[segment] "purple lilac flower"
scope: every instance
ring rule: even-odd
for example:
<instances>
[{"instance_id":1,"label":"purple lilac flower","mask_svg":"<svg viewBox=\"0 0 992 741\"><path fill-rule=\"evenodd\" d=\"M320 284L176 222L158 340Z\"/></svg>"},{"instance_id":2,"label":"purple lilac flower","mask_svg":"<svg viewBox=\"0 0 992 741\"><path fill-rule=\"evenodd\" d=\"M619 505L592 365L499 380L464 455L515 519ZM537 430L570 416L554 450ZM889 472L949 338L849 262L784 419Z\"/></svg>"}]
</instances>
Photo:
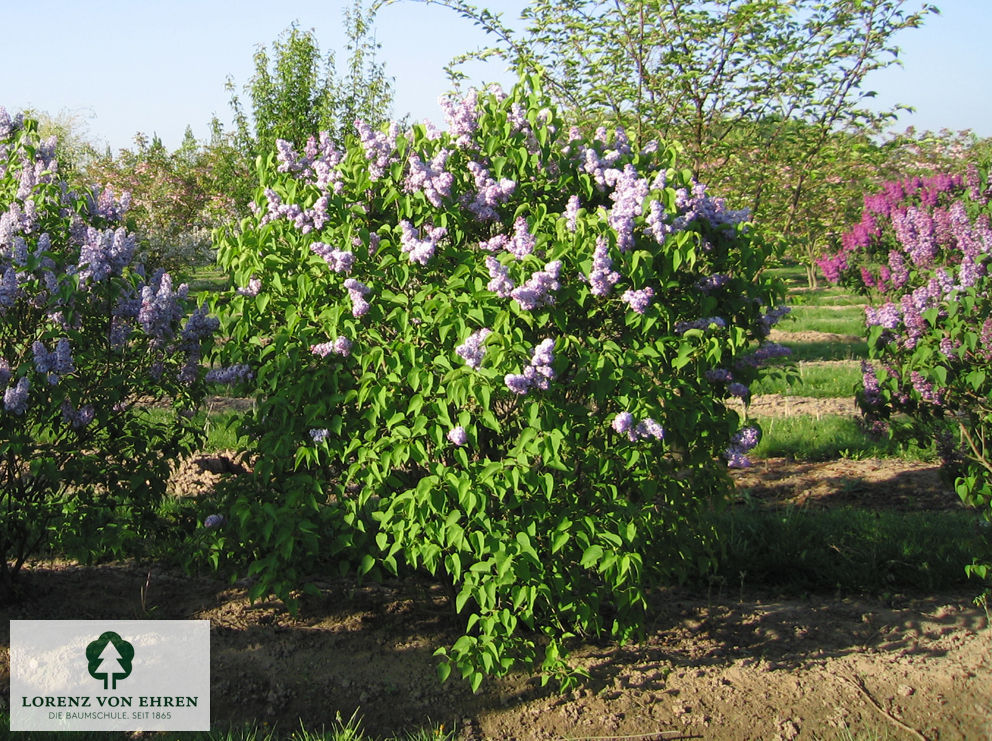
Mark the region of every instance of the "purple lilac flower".
<instances>
[{"instance_id":1,"label":"purple lilac flower","mask_svg":"<svg viewBox=\"0 0 992 741\"><path fill-rule=\"evenodd\" d=\"M534 236L530 233L528 223L524 217L519 217L515 220L514 227L514 236L504 248L509 252L518 260L522 259L533 252L536 242Z\"/></svg>"},{"instance_id":2,"label":"purple lilac flower","mask_svg":"<svg viewBox=\"0 0 992 741\"><path fill-rule=\"evenodd\" d=\"M533 387L546 391L550 386L550 381L557 377L553 368L554 356L553 351L554 339L546 338L534 348L529 366L525 369L523 374L507 374L504 378L505 385L515 394L524 395Z\"/></svg>"},{"instance_id":3,"label":"purple lilac flower","mask_svg":"<svg viewBox=\"0 0 992 741\"><path fill-rule=\"evenodd\" d=\"M611 425L615 432L626 435L631 442L653 438L657 440L664 439L665 431L654 419L649 417L637 422L630 412L620 412L614 418Z\"/></svg>"},{"instance_id":4,"label":"purple lilac flower","mask_svg":"<svg viewBox=\"0 0 992 741\"><path fill-rule=\"evenodd\" d=\"M610 226L617 232L617 244L621 252L626 252L633 248L634 244L633 228L635 219L641 215L643 210L642 204L649 191L649 186L645 178L639 177L637 171L631 164L627 164L621 173L616 177L614 190L610 197L614 204L609 213L608 220Z\"/></svg>"},{"instance_id":5,"label":"purple lilac flower","mask_svg":"<svg viewBox=\"0 0 992 741\"><path fill-rule=\"evenodd\" d=\"M409 193L423 192L428 201L436 208L440 208L443 203L443 199L450 196L454 178L452 174L443 169L452 150L443 149L428 163L423 162L417 154L411 154L409 162L409 170L404 183L404 190Z\"/></svg>"},{"instance_id":6,"label":"purple lilac flower","mask_svg":"<svg viewBox=\"0 0 992 741\"><path fill-rule=\"evenodd\" d=\"M734 382L727 385L727 391L733 396L741 398L747 398L750 393L748 386L738 382Z\"/></svg>"},{"instance_id":7,"label":"purple lilac flower","mask_svg":"<svg viewBox=\"0 0 992 741\"><path fill-rule=\"evenodd\" d=\"M354 254L350 251L333 248L322 242L313 242L310 247L311 251L323 259L324 259L332 271L338 273L350 274L355 260Z\"/></svg>"},{"instance_id":8,"label":"purple lilac flower","mask_svg":"<svg viewBox=\"0 0 992 741\"><path fill-rule=\"evenodd\" d=\"M508 268L503 266L496 258L491 255L486 255L485 262L491 279L487 285L487 289L493 292L498 296L502 298L506 298L510 296L515 287L514 283L509 277L508 272Z\"/></svg>"},{"instance_id":9,"label":"purple lilac flower","mask_svg":"<svg viewBox=\"0 0 992 741\"><path fill-rule=\"evenodd\" d=\"M4 408L9 412L18 416L22 416L26 412L28 400L30 384L29 380L27 376L22 376L18 381L15 387L6 389L4 393Z\"/></svg>"},{"instance_id":10,"label":"purple lilac flower","mask_svg":"<svg viewBox=\"0 0 992 741\"><path fill-rule=\"evenodd\" d=\"M771 309L760 317L760 332L762 336L767 336L770 332L772 327L791 311L790 307L783 305Z\"/></svg>"},{"instance_id":11,"label":"purple lilac flower","mask_svg":"<svg viewBox=\"0 0 992 741\"><path fill-rule=\"evenodd\" d=\"M371 128L360 119L356 119L354 123L364 150L366 158L369 164L369 172L372 179L377 180L382 178L387 170L396 160L396 140L400 130L396 123L392 123L386 132L373 132Z\"/></svg>"},{"instance_id":12,"label":"purple lilac flower","mask_svg":"<svg viewBox=\"0 0 992 741\"><path fill-rule=\"evenodd\" d=\"M464 359L467 365L471 368L476 370L481 366L482 360L485 354L484 341L492 332L487 328L482 328L468 337L463 344L456 347L455 352Z\"/></svg>"},{"instance_id":13,"label":"purple lilac flower","mask_svg":"<svg viewBox=\"0 0 992 741\"><path fill-rule=\"evenodd\" d=\"M724 453L724 457L728 460L728 467L733 468L744 468L751 465L750 461L746 453L751 450L758 444L760 437L758 430L753 427L747 427L742 429L731 438L731 444Z\"/></svg>"},{"instance_id":14,"label":"purple lilac flower","mask_svg":"<svg viewBox=\"0 0 992 741\"><path fill-rule=\"evenodd\" d=\"M314 428L309 430L309 434L313 441L318 444L326 441L329 436L329 430L325 428Z\"/></svg>"},{"instance_id":15,"label":"purple lilac flower","mask_svg":"<svg viewBox=\"0 0 992 741\"><path fill-rule=\"evenodd\" d=\"M493 253L506 249L510 241L506 235L497 235L488 240L480 242L478 246L480 250Z\"/></svg>"},{"instance_id":16,"label":"purple lilac flower","mask_svg":"<svg viewBox=\"0 0 992 741\"><path fill-rule=\"evenodd\" d=\"M61 376L69 375L75 371L69 340L66 338L60 338L56 344L54 355L54 371Z\"/></svg>"},{"instance_id":17,"label":"purple lilac flower","mask_svg":"<svg viewBox=\"0 0 992 741\"><path fill-rule=\"evenodd\" d=\"M881 401L881 397L878 380L872 365L866 361L862 360L861 365L862 377L865 399L866 403L871 406L877 406Z\"/></svg>"},{"instance_id":18,"label":"purple lilac flower","mask_svg":"<svg viewBox=\"0 0 992 741\"><path fill-rule=\"evenodd\" d=\"M597 240L593 256L592 270L588 278L592 295L604 296L609 294L613 287L620 279L620 274L613 270L613 264L609 254L608 240L601 235Z\"/></svg>"},{"instance_id":19,"label":"purple lilac flower","mask_svg":"<svg viewBox=\"0 0 992 741\"><path fill-rule=\"evenodd\" d=\"M726 327L726 321L720 317L705 317L690 321L678 321L673 328L675 333L681 335L690 330L695 329L708 329L711 325L715 325L720 328Z\"/></svg>"},{"instance_id":20,"label":"purple lilac flower","mask_svg":"<svg viewBox=\"0 0 992 741\"><path fill-rule=\"evenodd\" d=\"M578 213L580 206L580 202L577 195L572 195L569 199L566 208L565 215L569 231L576 232Z\"/></svg>"},{"instance_id":21,"label":"purple lilac flower","mask_svg":"<svg viewBox=\"0 0 992 741\"><path fill-rule=\"evenodd\" d=\"M911 371L911 382L913 387L924 401L935 404L940 405L940 396L939 392L935 391L933 384L917 371Z\"/></svg>"},{"instance_id":22,"label":"purple lilac flower","mask_svg":"<svg viewBox=\"0 0 992 741\"><path fill-rule=\"evenodd\" d=\"M543 305L553 305L555 301L554 292L561 288L558 280L562 263L556 260L546 264L543 270L535 272L526 283L512 290L509 294L523 310L531 311Z\"/></svg>"},{"instance_id":23,"label":"purple lilac flower","mask_svg":"<svg viewBox=\"0 0 992 741\"><path fill-rule=\"evenodd\" d=\"M340 336L333 341L312 345L310 349L313 355L317 355L323 358L332 353L343 356L347 356L351 353L352 343L350 339Z\"/></svg>"},{"instance_id":24,"label":"purple lilac flower","mask_svg":"<svg viewBox=\"0 0 992 741\"><path fill-rule=\"evenodd\" d=\"M654 295L654 291L650 286L639 290L628 289L622 296L622 300L629 305L632 310L639 314L644 314Z\"/></svg>"},{"instance_id":25,"label":"purple lilac flower","mask_svg":"<svg viewBox=\"0 0 992 741\"><path fill-rule=\"evenodd\" d=\"M410 261L423 265L427 263L434 254L439 241L448 233L444 227L436 227L425 224L426 239L422 239L419 231L407 220L402 220L400 224L401 230L401 251L408 254Z\"/></svg>"},{"instance_id":26,"label":"purple lilac flower","mask_svg":"<svg viewBox=\"0 0 992 741\"><path fill-rule=\"evenodd\" d=\"M249 281L247 286L242 288L237 288L237 293L249 297L257 296L261 289L262 283L260 279L256 277L252 277Z\"/></svg>"},{"instance_id":27,"label":"purple lilac flower","mask_svg":"<svg viewBox=\"0 0 992 741\"><path fill-rule=\"evenodd\" d=\"M253 376L249 366L245 364L235 364L227 367L212 369L208 371L205 377L205 381L226 385L233 385L252 378Z\"/></svg>"},{"instance_id":28,"label":"purple lilac flower","mask_svg":"<svg viewBox=\"0 0 992 741\"><path fill-rule=\"evenodd\" d=\"M992 318L987 318L983 323L979 334L980 348L979 353L984 360L992 360Z\"/></svg>"},{"instance_id":29,"label":"purple lilac flower","mask_svg":"<svg viewBox=\"0 0 992 741\"><path fill-rule=\"evenodd\" d=\"M221 527L225 522L223 515L217 514L212 514L204 519L204 528L209 529L215 529Z\"/></svg>"},{"instance_id":30,"label":"purple lilac flower","mask_svg":"<svg viewBox=\"0 0 992 741\"><path fill-rule=\"evenodd\" d=\"M766 342L761 345L754 351L741 357L736 361L735 366L740 367L749 366L754 367L758 367L764 364L768 360L776 358L789 356L792 352L790 348L777 343Z\"/></svg>"},{"instance_id":31,"label":"purple lilac flower","mask_svg":"<svg viewBox=\"0 0 992 741\"><path fill-rule=\"evenodd\" d=\"M956 357L955 351L961 344L945 336L940 340L939 347L941 353L950 360Z\"/></svg>"},{"instance_id":32,"label":"purple lilac flower","mask_svg":"<svg viewBox=\"0 0 992 741\"><path fill-rule=\"evenodd\" d=\"M95 417L95 411L92 405L86 405L76 410L67 400L62 402L61 409L64 422L75 429L82 429L89 425Z\"/></svg>"},{"instance_id":33,"label":"purple lilac flower","mask_svg":"<svg viewBox=\"0 0 992 741\"><path fill-rule=\"evenodd\" d=\"M370 291L369 287L353 278L349 278L344 281L344 286L347 290L352 303L352 315L357 318L362 316L369 311L370 305L365 297Z\"/></svg>"},{"instance_id":34,"label":"purple lilac flower","mask_svg":"<svg viewBox=\"0 0 992 741\"><path fill-rule=\"evenodd\" d=\"M449 133L459 147L466 148L472 145L472 136L478 127L478 113L477 108L478 92L472 88L464 99L457 101L450 95L443 96L438 100L445 115Z\"/></svg>"},{"instance_id":35,"label":"purple lilac flower","mask_svg":"<svg viewBox=\"0 0 992 741\"><path fill-rule=\"evenodd\" d=\"M877 309L870 307L865 307L866 323L867 326L881 326L886 329L893 330L897 328L901 322L901 313L898 307L892 302L888 302Z\"/></svg>"},{"instance_id":36,"label":"purple lilac flower","mask_svg":"<svg viewBox=\"0 0 992 741\"><path fill-rule=\"evenodd\" d=\"M477 191L475 196L468 205L468 209L479 221L491 221L497 219L499 215L495 207L506 202L515 190L516 182L504 178L498 182L491 178L488 170L476 161L469 161L467 167L473 175Z\"/></svg>"},{"instance_id":37,"label":"purple lilac flower","mask_svg":"<svg viewBox=\"0 0 992 741\"><path fill-rule=\"evenodd\" d=\"M188 295L188 286L184 283L174 292L171 277L168 273L159 270L148 284L142 287L140 306L137 316L138 321L146 335L160 342L164 341L172 337L174 324L183 316L182 303Z\"/></svg>"},{"instance_id":38,"label":"purple lilac flower","mask_svg":"<svg viewBox=\"0 0 992 741\"><path fill-rule=\"evenodd\" d=\"M119 274L123 267L130 263L137 245L135 236L130 234L122 227L115 230L100 231L91 227L87 231L86 240L81 248L78 264L80 281L82 285L101 282L111 275Z\"/></svg>"},{"instance_id":39,"label":"purple lilac flower","mask_svg":"<svg viewBox=\"0 0 992 741\"><path fill-rule=\"evenodd\" d=\"M456 426L447 433L447 438L450 442L459 447L465 445L467 441L467 434L465 428L462 426Z\"/></svg>"},{"instance_id":40,"label":"purple lilac flower","mask_svg":"<svg viewBox=\"0 0 992 741\"><path fill-rule=\"evenodd\" d=\"M704 374L707 380L713 383L729 383L733 380L733 376L730 370L721 368L707 370Z\"/></svg>"},{"instance_id":41,"label":"purple lilac flower","mask_svg":"<svg viewBox=\"0 0 992 741\"><path fill-rule=\"evenodd\" d=\"M721 288L729 282L730 277L722 274L713 274L698 280L695 284L697 289L704 293L710 293Z\"/></svg>"}]
</instances>

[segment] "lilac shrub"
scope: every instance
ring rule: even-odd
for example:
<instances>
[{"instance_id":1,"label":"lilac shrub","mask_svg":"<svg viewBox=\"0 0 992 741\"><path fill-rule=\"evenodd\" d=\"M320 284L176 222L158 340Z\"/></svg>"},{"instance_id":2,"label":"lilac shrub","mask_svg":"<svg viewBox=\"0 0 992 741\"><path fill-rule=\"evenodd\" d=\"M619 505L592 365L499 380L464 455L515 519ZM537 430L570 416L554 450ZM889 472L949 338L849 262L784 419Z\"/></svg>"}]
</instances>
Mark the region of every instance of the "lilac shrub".
<instances>
[{"instance_id":1,"label":"lilac shrub","mask_svg":"<svg viewBox=\"0 0 992 741\"><path fill-rule=\"evenodd\" d=\"M135 265L136 238L119 224L127 206L127 195L73 193L58 171L55 140L39 140L36 122L0 110L0 461L0 558L0 591L9 590L26 558L47 543L48 535L78 528L84 541L92 543L102 530L140 537L133 520L116 520L125 511L133 518L163 493L173 457L195 445L197 434L188 418L206 391L201 360L219 323L201 308L191 312L186 285L174 286L168 274ZM151 404L171 404L179 416L166 423L149 411ZM231 379L247 371L229 370Z\"/></svg>"},{"instance_id":2,"label":"lilac shrub","mask_svg":"<svg viewBox=\"0 0 992 741\"><path fill-rule=\"evenodd\" d=\"M992 319L992 278L988 272L992 261L991 195L988 170L971 165L965 176L942 174L887 184L881 192L867 196L861 221L844 236L841 250L820 262L827 279L849 285L871 297L873 305L866 308L866 328L870 353L876 364L863 363L863 387L859 394L860 405L876 429L888 429L895 435L908 435L923 445L936 443L943 460L943 472L964 502L980 508L986 518L992 519L992 454L986 444L992 437ZM976 565L973 572L992 577L992 567ZM903 414L911 421L907 427L899 424Z\"/></svg>"},{"instance_id":3,"label":"lilac shrub","mask_svg":"<svg viewBox=\"0 0 992 741\"><path fill-rule=\"evenodd\" d=\"M622 131L599 130L591 139L569 129L538 90L521 84L508 95L495 89L443 101L449 128L441 133L420 125L376 133L359 124L324 183L305 170L280 170L278 163L297 158L286 146L261 166L255 218L219 235L220 264L232 274L234 290L222 299L226 363L247 364L256 372L257 412L245 431L257 442L256 489L234 497L226 536L239 536L260 596L269 589L285 595L322 565L366 573L427 571L450 586L455 609L466 617L464 636L442 652L441 674L456 669L473 683L538 659L538 634L545 634L543 669L558 673L564 634L630 637L642 622L647 587L684 576L690 543L709 539L704 513L729 490L728 450L745 449L738 416L724 401L756 378L760 357L751 354L776 318L782 287L761 272L767 252L752 240L745 213L731 210L676 166L675 149L654 143L639 148ZM319 229L304 217L319 206L326 219Z\"/></svg>"}]
</instances>

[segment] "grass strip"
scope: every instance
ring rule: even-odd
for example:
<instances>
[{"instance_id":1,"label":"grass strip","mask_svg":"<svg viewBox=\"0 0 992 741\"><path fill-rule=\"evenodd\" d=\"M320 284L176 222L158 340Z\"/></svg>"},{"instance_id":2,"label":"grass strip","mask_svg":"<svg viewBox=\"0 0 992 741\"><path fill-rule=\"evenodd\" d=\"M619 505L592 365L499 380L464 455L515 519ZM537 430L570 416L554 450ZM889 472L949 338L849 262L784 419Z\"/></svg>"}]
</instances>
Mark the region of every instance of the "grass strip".
<instances>
[{"instance_id":1,"label":"grass strip","mask_svg":"<svg viewBox=\"0 0 992 741\"><path fill-rule=\"evenodd\" d=\"M732 506L714 516L723 551L716 571L707 578L731 587L769 587L790 592L822 591L867 592L881 597L896 591L930 592L980 586L979 582L968 578L964 568L975 560L992 561L992 528L985 526L974 511L936 511L914 512L868 510L859 508L816 509L804 507L773 509L754 504Z\"/></svg>"},{"instance_id":2,"label":"grass strip","mask_svg":"<svg viewBox=\"0 0 992 741\"><path fill-rule=\"evenodd\" d=\"M762 438L752 453L754 458L786 457L802 461L817 462L840 459L892 458L933 463L938 458L935 444L923 449L914 444L904 448L894 441L876 438L868 434L857 419L836 415L827 415L817 418L806 415L791 417L756 417L762 432Z\"/></svg>"}]
</instances>

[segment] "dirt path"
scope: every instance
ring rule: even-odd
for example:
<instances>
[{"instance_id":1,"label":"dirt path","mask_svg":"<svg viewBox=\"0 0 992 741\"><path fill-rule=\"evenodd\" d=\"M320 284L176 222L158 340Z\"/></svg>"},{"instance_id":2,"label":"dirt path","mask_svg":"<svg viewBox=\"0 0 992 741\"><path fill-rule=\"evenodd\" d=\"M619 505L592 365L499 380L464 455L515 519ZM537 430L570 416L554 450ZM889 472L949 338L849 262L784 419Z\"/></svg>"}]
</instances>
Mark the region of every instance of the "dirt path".
<instances>
[{"instance_id":1,"label":"dirt path","mask_svg":"<svg viewBox=\"0 0 992 741\"><path fill-rule=\"evenodd\" d=\"M476 696L460 681L436 682L432 652L457 634L441 593L426 583L390 583L355 589L346 582L325 582L321 597L307 600L295 619L271 603L247 604L242 590L207 579L193 579L152 570L143 610L140 591L150 574L137 566L82 567L51 563L35 565L30 572L31 597L12 608L0 608L0 631L6 633L9 619L107 618L210 619L212 712L215 728L254 720L286 730L330 724L338 711L347 719L357 708L370 734L391 734L440 721L464 739L692 738L713 739L806 739L847 737L918 738L899 726L910 727L927 739L992 739L992 635L984 613L969 603L970 594L941 595L925 599L894 598L889 602L818 597L793 601L748 593L700 595L674 590L655 595L651 627L645 641L625 648L586 645L574 652L578 664L590 671L590 683L562 698L523 675L486 683ZM7 635L0 635L0 683L8 682Z\"/></svg>"}]
</instances>

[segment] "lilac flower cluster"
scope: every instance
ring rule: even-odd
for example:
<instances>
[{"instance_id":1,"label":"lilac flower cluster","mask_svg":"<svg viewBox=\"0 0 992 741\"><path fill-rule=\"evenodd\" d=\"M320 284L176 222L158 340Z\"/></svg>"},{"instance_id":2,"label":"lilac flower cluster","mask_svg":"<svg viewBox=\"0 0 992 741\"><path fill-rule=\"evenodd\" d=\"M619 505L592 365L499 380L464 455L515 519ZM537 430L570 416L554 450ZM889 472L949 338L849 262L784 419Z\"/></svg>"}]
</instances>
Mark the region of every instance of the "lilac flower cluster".
<instances>
[{"instance_id":1,"label":"lilac flower cluster","mask_svg":"<svg viewBox=\"0 0 992 741\"><path fill-rule=\"evenodd\" d=\"M559 276L562 265L561 261L556 260L546 264L543 270L535 272L524 284L512 290L510 295L524 311L531 311L545 305L552 305L556 302L554 292L560 289Z\"/></svg>"},{"instance_id":2,"label":"lilac flower cluster","mask_svg":"<svg viewBox=\"0 0 992 741\"><path fill-rule=\"evenodd\" d=\"M861 364L862 378L865 400L869 406L878 406L881 401L881 397L878 379L873 366L869 362L862 360Z\"/></svg>"},{"instance_id":3,"label":"lilac flower cluster","mask_svg":"<svg viewBox=\"0 0 992 741\"><path fill-rule=\"evenodd\" d=\"M260 279L256 277L252 277L249 281L247 286L245 287L238 288L236 292L240 295L251 297L257 296L261 289L262 283Z\"/></svg>"},{"instance_id":4,"label":"lilac flower cluster","mask_svg":"<svg viewBox=\"0 0 992 741\"><path fill-rule=\"evenodd\" d=\"M577 225L578 212L581 207L580 201L577 195L571 195L566 205L565 216L569 231L573 233L576 231Z\"/></svg>"},{"instance_id":5,"label":"lilac flower cluster","mask_svg":"<svg viewBox=\"0 0 992 741\"><path fill-rule=\"evenodd\" d=\"M621 278L620 274L613 270L613 264L609 254L609 243L605 237L599 236L593 254L592 270L588 278L591 293L596 296L604 296L609 294L614 286ZM630 291L624 294L624 300L633 305L627 297Z\"/></svg>"},{"instance_id":6,"label":"lilac flower cluster","mask_svg":"<svg viewBox=\"0 0 992 741\"><path fill-rule=\"evenodd\" d=\"M404 182L404 190L409 193L423 192L428 201L436 208L440 208L443 203L443 199L449 197L454 180L454 176L444 168L451 153L449 149L443 149L428 163L423 162L417 154L412 154L409 159L409 169Z\"/></svg>"},{"instance_id":7,"label":"lilac flower cluster","mask_svg":"<svg viewBox=\"0 0 992 741\"><path fill-rule=\"evenodd\" d=\"M60 378L74 373L76 369L73 360L70 344L68 338L60 338L53 351L49 352L40 340L35 340L32 345L33 358L36 371L40 374L47 375L48 382L53 385L57 384Z\"/></svg>"},{"instance_id":8,"label":"lilac flower cluster","mask_svg":"<svg viewBox=\"0 0 992 741\"><path fill-rule=\"evenodd\" d=\"M547 338L534 348L530 364L524 370L524 374L505 374L504 383L510 391L518 395L525 395L533 388L546 391L550 386L550 381L555 379L556 375L552 365L554 361L554 339Z\"/></svg>"},{"instance_id":9,"label":"lilac flower cluster","mask_svg":"<svg viewBox=\"0 0 992 741\"><path fill-rule=\"evenodd\" d=\"M316 137L310 136L302 154L297 155L291 143L284 140L276 140L278 171L292 173L299 179L317 186L325 197L323 210L326 211L326 197L329 192L340 193L343 188L343 174L339 168L344 156L334 145L329 132L323 131ZM310 226L318 230L322 224L313 223L312 218ZM304 228L297 224L297 228Z\"/></svg>"},{"instance_id":10,"label":"lilac flower cluster","mask_svg":"<svg viewBox=\"0 0 992 741\"><path fill-rule=\"evenodd\" d=\"M715 325L719 328L726 328L726 322L722 317L715 316L713 317L705 317L690 321L680 321L676 323L673 329L675 333L681 335L690 330L695 329L708 329L711 325Z\"/></svg>"},{"instance_id":11,"label":"lilac flower cluster","mask_svg":"<svg viewBox=\"0 0 992 741\"><path fill-rule=\"evenodd\" d=\"M521 260L528 255L533 253L536 243L536 239L530 232L528 223L524 217L519 217L515 220L514 227L514 236L505 244L505 249L513 255L517 260Z\"/></svg>"},{"instance_id":12,"label":"lilac flower cluster","mask_svg":"<svg viewBox=\"0 0 992 741\"><path fill-rule=\"evenodd\" d=\"M408 254L411 262L424 265L432 258L441 239L446 236L447 230L443 227L437 227L427 224L423 227L426 232L426 239L422 238L419 230L415 229L409 221L403 219L400 223L401 231L401 252Z\"/></svg>"},{"instance_id":13,"label":"lilac flower cluster","mask_svg":"<svg viewBox=\"0 0 992 741\"><path fill-rule=\"evenodd\" d=\"M135 236L129 233L122 227L115 230L100 231L91 227L86 232L86 242L82 245L78 262L78 274L81 285L85 286L103 281L112 275L119 275L125 266L131 263L137 244Z\"/></svg>"},{"instance_id":14,"label":"lilac flower cluster","mask_svg":"<svg viewBox=\"0 0 992 741\"><path fill-rule=\"evenodd\" d=\"M91 217L97 217L113 223L120 222L131 206L131 194L127 192L122 193L118 199L112 189L108 184L102 191L95 185L87 195L87 207Z\"/></svg>"},{"instance_id":15,"label":"lilac flower cluster","mask_svg":"<svg viewBox=\"0 0 992 741\"><path fill-rule=\"evenodd\" d=\"M4 392L4 408L8 412L18 416L23 416L26 412L29 398L30 382L27 376L22 376L17 382L15 386L6 388Z\"/></svg>"},{"instance_id":16,"label":"lilac flower cluster","mask_svg":"<svg viewBox=\"0 0 992 741\"><path fill-rule=\"evenodd\" d=\"M480 221L492 221L498 219L499 215L496 207L505 203L516 189L516 181L503 178L498 182L491 177L488 170L476 161L468 161L467 167L473 176L477 191L473 198L466 197L467 209Z\"/></svg>"},{"instance_id":17,"label":"lilac flower cluster","mask_svg":"<svg viewBox=\"0 0 992 741\"><path fill-rule=\"evenodd\" d=\"M629 305L633 312L644 315L654 296L654 291L650 286L639 290L628 289L622 296L622 300Z\"/></svg>"},{"instance_id":18,"label":"lilac flower cluster","mask_svg":"<svg viewBox=\"0 0 992 741\"><path fill-rule=\"evenodd\" d=\"M449 431L446 436L449 441L453 444L460 447L465 445L467 442L467 434L465 428L459 425Z\"/></svg>"},{"instance_id":19,"label":"lilac flower cluster","mask_svg":"<svg viewBox=\"0 0 992 741\"><path fill-rule=\"evenodd\" d=\"M219 321L216 317L208 316L206 305L200 305L187 319L180 332L178 350L186 356L177 377L179 382L185 385L191 385L196 378L202 357L202 346L219 329Z\"/></svg>"},{"instance_id":20,"label":"lilac flower cluster","mask_svg":"<svg viewBox=\"0 0 992 741\"><path fill-rule=\"evenodd\" d=\"M363 283L352 278L349 278L344 281L344 286L347 290L352 304L352 314L355 318L359 318L368 312L370 305L365 297L370 291L369 287Z\"/></svg>"},{"instance_id":21,"label":"lilac flower cluster","mask_svg":"<svg viewBox=\"0 0 992 741\"><path fill-rule=\"evenodd\" d=\"M718 290L727 284L730 280L729 275L719 274L713 274L700 279L695 283L695 287L702 292L708 294Z\"/></svg>"},{"instance_id":22,"label":"lilac flower cluster","mask_svg":"<svg viewBox=\"0 0 992 741\"><path fill-rule=\"evenodd\" d=\"M210 383L215 383L225 385L234 385L251 379L253 374L249 366L245 364L235 364L227 367L211 369L205 376L205 380Z\"/></svg>"},{"instance_id":23,"label":"lilac flower cluster","mask_svg":"<svg viewBox=\"0 0 992 741\"><path fill-rule=\"evenodd\" d=\"M756 447L760 439L760 434L756 427L745 427L733 436L731 440L731 444L724 454L730 468L744 468L751 465L746 453Z\"/></svg>"},{"instance_id":24,"label":"lilac flower cluster","mask_svg":"<svg viewBox=\"0 0 992 741\"><path fill-rule=\"evenodd\" d=\"M217 514L211 514L204 519L204 528L209 529L215 529L221 527L225 522L223 515Z\"/></svg>"},{"instance_id":25,"label":"lilac flower cluster","mask_svg":"<svg viewBox=\"0 0 992 741\"><path fill-rule=\"evenodd\" d=\"M329 430L325 428L314 428L309 430L309 434L314 443L318 444L326 441L329 436Z\"/></svg>"},{"instance_id":26,"label":"lilac flower cluster","mask_svg":"<svg viewBox=\"0 0 992 741\"><path fill-rule=\"evenodd\" d=\"M621 252L627 252L634 247L634 220L643 214L643 202L650 190L646 179L639 176L633 165L627 164L622 171L610 169L604 175L606 181L615 187L610 197L614 204L608 215L608 222L617 234L617 244Z\"/></svg>"},{"instance_id":27,"label":"lilac flower cluster","mask_svg":"<svg viewBox=\"0 0 992 741\"><path fill-rule=\"evenodd\" d=\"M458 346L455 350L456 354L463 358L469 367L476 370L481 367L482 360L485 354L484 341L492 332L487 328L482 328L468 337L463 344Z\"/></svg>"},{"instance_id":28,"label":"lilac flower cluster","mask_svg":"<svg viewBox=\"0 0 992 741\"><path fill-rule=\"evenodd\" d=\"M371 128L360 119L356 119L354 124L369 164L369 174L373 180L381 179L385 174L387 169L397 160L396 149L396 142L399 131L397 123L392 123L386 132L373 132Z\"/></svg>"},{"instance_id":29,"label":"lilac flower cluster","mask_svg":"<svg viewBox=\"0 0 992 741\"><path fill-rule=\"evenodd\" d=\"M311 251L323 259L328 265L333 272L348 274L350 273L354 264L355 258L354 254L350 251L341 250L330 246L322 242L313 242L310 247Z\"/></svg>"},{"instance_id":30,"label":"lilac flower cluster","mask_svg":"<svg viewBox=\"0 0 992 741\"><path fill-rule=\"evenodd\" d=\"M485 262L491 279L487 285L487 290L494 292L498 296L502 298L506 298L510 296L515 287L514 282L509 277L509 272L508 268L502 265L496 258L488 254L485 258Z\"/></svg>"},{"instance_id":31,"label":"lilac flower cluster","mask_svg":"<svg viewBox=\"0 0 992 741\"><path fill-rule=\"evenodd\" d=\"M759 367L771 359L786 357L792 353L791 349L781 344L769 342L765 342L753 351L740 357L735 361L735 365L739 368L748 366L753 367Z\"/></svg>"},{"instance_id":32,"label":"lilac flower cluster","mask_svg":"<svg viewBox=\"0 0 992 741\"><path fill-rule=\"evenodd\" d=\"M448 127L448 132L459 148L470 148L472 144L472 136L478 128L478 91L472 88L464 99L457 101L453 96L447 95L440 97L439 103L444 113Z\"/></svg>"},{"instance_id":33,"label":"lilac flower cluster","mask_svg":"<svg viewBox=\"0 0 992 741\"><path fill-rule=\"evenodd\" d=\"M760 321L759 334L764 337L768 335L773 327L783 318L792 311L790 306L782 305L771 309L762 315Z\"/></svg>"},{"instance_id":34,"label":"lilac flower cluster","mask_svg":"<svg viewBox=\"0 0 992 741\"><path fill-rule=\"evenodd\" d=\"M173 291L171 276L163 271L157 271L150 282L142 287L140 305L137 316L138 321L146 335L156 340L155 346L160 347L164 341L172 337L173 327L183 314L182 303L188 295L188 285L182 284L177 291Z\"/></svg>"},{"instance_id":35,"label":"lilac flower cluster","mask_svg":"<svg viewBox=\"0 0 992 741\"><path fill-rule=\"evenodd\" d=\"M323 358L332 353L343 356L348 356L352 348L352 341L346 337L340 336L334 340L323 343L313 345L309 348L313 354Z\"/></svg>"},{"instance_id":36,"label":"lilac flower cluster","mask_svg":"<svg viewBox=\"0 0 992 741\"><path fill-rule=\"evenodd\" d=\"M661 425L649 417L637 422L630 412L621 412L616 415L611 424L612 428L619 434L625 434L631 442L635 442L651 438L663 441L665 432Z\"/></svg>"},{"instance_id":37,"label":"lilac flower cluster","mask_svg":"<svg viewBox=\"0 0 992 741\"><path fill-rule=\"evenodd\" d=\"M693 186L691 192L685 188L677 189L676 194L676 205L679 215L673 222L672 227L673 231L681 231L689 224L698 219L704 220L715 226L727 225L736 227L750 219L750 209L740 209L736 210L727 208L725 198L713 198L709 196L705 185L698 183Z\"/></svg>"},{"instance_id":38,"label":"lilac flower cluster","mask_svg":"<svg viewBox=\"0 0 992 741\"><path fill-rule=\"evenodd\" d=\"M83 406L77 410L72 405L68 400L64 400L61 405L62 416L65 423L70 425L73 429L81 429L86 427L91 423L95 416L95 410L93 406L89 404Z\"/></svg>"}]
</instances>

